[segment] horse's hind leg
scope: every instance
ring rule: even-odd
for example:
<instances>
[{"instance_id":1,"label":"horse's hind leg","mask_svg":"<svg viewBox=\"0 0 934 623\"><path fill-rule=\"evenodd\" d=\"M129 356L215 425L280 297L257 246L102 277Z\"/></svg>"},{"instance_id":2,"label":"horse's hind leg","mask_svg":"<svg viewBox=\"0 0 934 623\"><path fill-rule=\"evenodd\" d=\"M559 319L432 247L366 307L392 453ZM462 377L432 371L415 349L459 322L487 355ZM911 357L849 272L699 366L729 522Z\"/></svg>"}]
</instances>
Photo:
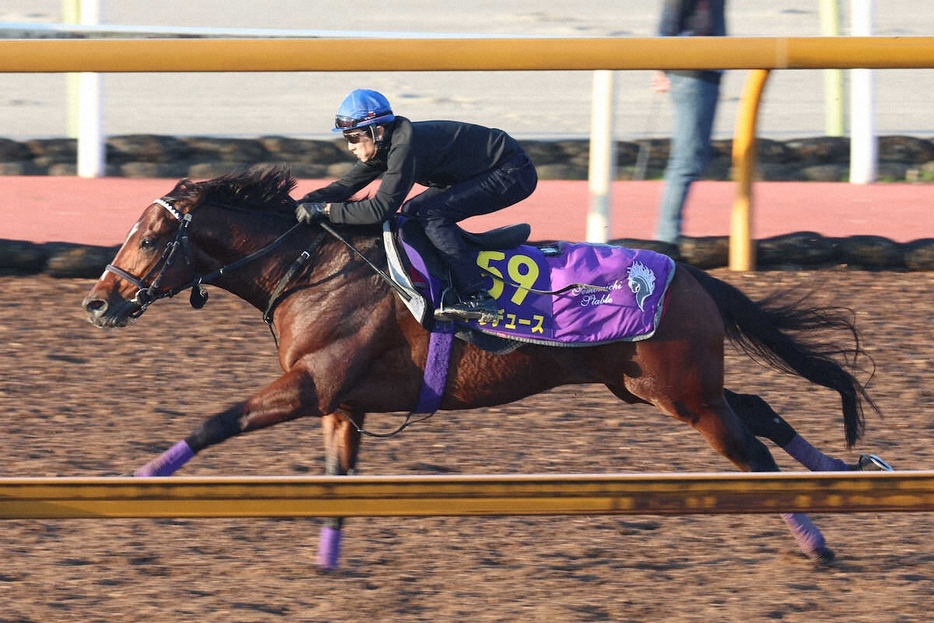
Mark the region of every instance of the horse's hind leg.
<instances>
[{"instance_id":1,"label":"horse's hind leg","mask_svg":"<svg viewBox=\"0 0 934 623\"><path fill-rule=\"evenodd\" d=\"M768 449L733 411L728 403L722 398L715 401L708 401L691 409L684 403L678 405L676 417L690 423L697 431L701 433L712 447L744 471L765 472L780 471Z\"/></svg>"},{"instance_id":2,"label":"horse's hind leg","mask_svg":"<svg viewBox=\"0 0 934 623\"><path fill-rule=\"evenodd\" d=\"M767 437L810 471L848 471L852 468L843 460L831 457L823 453L798 434L793 427L771 408L769 404L759 396L750 394L738 394L729 390L724 390L727 401L733 410L744 422L757 437Z\"/></svg>"},{"instance_id":3,"label":"horse's hind leg","mask_svg":"<svg viewBox=\"0 0 934 623\"><path fill-rule=\"evenodd\" d=\"M877 469L891 471L891 467L885 461L874 455L862 455L856 465L851 465L840 459L829 456L817 449L805 439L763 399L757 395L747 394L739 394L725 389L726 400L734 411L753 432L756 436L768 438L810 471L861 471L867 469Z\"/></svg>"},{"instance_id":4,"label":"horse's hind leg","mask_svg":"<svg viewBox=\"0 0 934 623\"><path fill-rule=\"evenodd\" d=\"M325 451L325 473L330 476L351 474L355 471L362 435L361 431L365 414L353 414L340 411L322 417ZM343 517L326 518L320 534L317 563L320 568L329 570L337 568L339 564Z\"/></svg>"},{"instance_id":5,"label":"horse's hind leg","mask_svg":"<svg viewBox=\"0 0 934 623\"><path fill-rule=\"evenodd\" d=\"M757 395L739 394L725 389L725 397L733 410L756 436L768 438L811 471L846 471L857 468L849 466L842 460L828 456L813 446L797 433L794 428L770 407L767 402ZM820 531L804 513L782 513L782 517L788 525L802 551L819 562L825 564L831 562L834 557L833 551L826 546L826 542Z\"/></svg>"},{"instance_id":6,"label":"horse's hind leg","mask_svg":"<svg viewBox=\"0 0 934 623\"><path fill-rule=\"evenodd\" d=\"M705 402L688 409L685 403L680 404L676 416L691 423L707 440L709 444L740 468L746 471L766 472L779 470L771 454L764 444L756 438L756 434L732 408L730 403L724 398L714 401ZM825 539L820 531L804 513L785 513L781 516L789 526L800 548L807 556L821 563L829 563L835 555L826 545Z\"/></svg>"}]
</instances>

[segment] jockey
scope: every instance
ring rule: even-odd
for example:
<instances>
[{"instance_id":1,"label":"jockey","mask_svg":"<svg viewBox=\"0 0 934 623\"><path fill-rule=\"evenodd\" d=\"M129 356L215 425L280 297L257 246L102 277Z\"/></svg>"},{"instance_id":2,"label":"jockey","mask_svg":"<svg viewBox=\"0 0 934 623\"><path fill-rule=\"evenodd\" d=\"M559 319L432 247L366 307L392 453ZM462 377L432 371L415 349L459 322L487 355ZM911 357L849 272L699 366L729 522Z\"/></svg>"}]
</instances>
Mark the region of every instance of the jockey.
<instances>
[{"instance_id":1,"label":"jockey","mask_svg":"<svg viewBox=\"0 0 934 623\"><path fill-rule=\"evenodd\" d=\"M455 121L413 121L394 114L386 97L374 90L356 89L346 97L338 110L334 132L342 132L358 162L340 179L303 197L296 211L298 221L330 220L335 223L358 225L381 223L400 209L405 216L418 220L452 276L459 298L454 304L444 306L445 316L493 322L499 313L497 303L483 287L483 276L476 262L476 254L462 237L456 223L473 216L494 212L527 198L537 186L537 175L534 165L516 140L503 131ZM375 196L352 202L350 198L377 178L382 178ZM406 200L415 183L428 188Z\"/></svg>"}]
</instances>

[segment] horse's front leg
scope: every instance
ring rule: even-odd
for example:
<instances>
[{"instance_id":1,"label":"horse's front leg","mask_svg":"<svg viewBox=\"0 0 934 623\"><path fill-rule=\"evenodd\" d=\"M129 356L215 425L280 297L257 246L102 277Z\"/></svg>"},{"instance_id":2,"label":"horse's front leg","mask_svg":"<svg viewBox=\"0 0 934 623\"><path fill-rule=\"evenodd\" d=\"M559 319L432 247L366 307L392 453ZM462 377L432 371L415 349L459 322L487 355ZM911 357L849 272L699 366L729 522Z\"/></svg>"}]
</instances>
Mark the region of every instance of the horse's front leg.
<instances>
[{"instance_id":1,"label":"horse's front leg","mask_svg":"<svg viewBox=\"0 0 934 623\"><path fill-rule=\"evenodd\" d=\"M349 413L341 409L322 418L325 452L325 473L329 476L342 476L354 473L358 457L362 433L361 434L365 413ZM337 568L339 563L343 518L339 517L326 518L320 536L317 563L320 568L330 570Z\"/></svg>"},{"instance_id":2,"label":"horse's front leg","mask_svg":"<svg viewBox=\"0 0 934 623\"><path fill-rule=\"evenodd\" d=\"M302 417L322 414L315 401L303 391L302 378L299 374L287 374L245 401L234 405L222 412L210 417L203 422L185 439L176 443L165 452L134 472L135 477L169 476L179 469L199 452L207 447L216 445L230 438L253 430L257 430Z\"/></svg>"}]
</instances>

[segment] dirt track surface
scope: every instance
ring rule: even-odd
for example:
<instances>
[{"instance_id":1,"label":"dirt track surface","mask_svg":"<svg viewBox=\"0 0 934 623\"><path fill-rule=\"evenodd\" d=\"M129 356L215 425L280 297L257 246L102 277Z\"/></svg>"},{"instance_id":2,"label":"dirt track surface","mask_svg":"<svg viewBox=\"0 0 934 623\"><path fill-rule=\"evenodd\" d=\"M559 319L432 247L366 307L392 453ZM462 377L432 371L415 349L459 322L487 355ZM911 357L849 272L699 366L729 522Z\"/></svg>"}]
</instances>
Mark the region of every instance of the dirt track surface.
<instances>
[{"instance_id":1,"label":"dirt track surface","mask_svg":"<svg viewBox=\"0 0 934 623\"><path fill-rule=\"evenodd\" d=\"M77 520L4 522L0 569L0 621L188 621L211 622L254 621L747 621L900 622L929 620L934 592L934 517L931 513L815 515L838 559L831 569L816 569L800 555L783 522L777 516L353 519L347 523L343 570L327 575L314 570L317 520ZM133 327L106 332L88 325L79 305L91 281L2 277L0 281L0 394L6 421L3 476L101 476L128 472L186 435L203 418L277 377L273 343L256 310L215 289L205 310L193 311L182 298L158 303ZM626 407L600 387L569 387L497 409L442 413L393 439L364 441L361 470L365 474L662 472L733 470L695 432L645 407ZM728 362L728 387L761 394L815 444L852 462L860 452L877 452L902 470L934 468L933 274L848 272L736 274L714 271L756 297L778 288L816 289L819 302L852 307L877 370L869 387L886 417L869 416L866 438L854 452L845 451L837 401L828 392L762 369L731 351ZM318 422L307 419L245 436L203 452L179 473L186 475L292 475L322 472L323 454ZM380 415L367 421L374 428L389 428L395 420ZM782 468L796 469L788 456L771 446Z\"/></svg>"}]
</instances>

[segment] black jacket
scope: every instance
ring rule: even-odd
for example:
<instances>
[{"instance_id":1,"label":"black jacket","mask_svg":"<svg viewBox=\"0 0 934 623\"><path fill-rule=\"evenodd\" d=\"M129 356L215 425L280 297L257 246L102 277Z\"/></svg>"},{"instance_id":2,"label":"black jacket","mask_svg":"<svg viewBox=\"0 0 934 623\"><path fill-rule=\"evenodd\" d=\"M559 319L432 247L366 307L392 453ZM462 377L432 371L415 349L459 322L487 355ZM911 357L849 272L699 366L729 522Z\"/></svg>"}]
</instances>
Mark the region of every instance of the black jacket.
<instances>
[{"instance_id":1,"label":"black jacket","mask_svg":"<svg viewBox=\"0 0 934 623\"><path fill-rule=\"evenodd\" d=\"M664 0L658 34L662 36L726 36L725 0Z\"/></svg>"},{"instance_id":2,"label":"black jacket","mask_svg":"<svg viewBox=\"0 0 934 623\"><path fill-rule=\"evenodd\" d=\"M357 162L352 169L332 184L308 194L301 200L331 203L330 218L332 222L358 225L378 223L385 220L401 206L415 184L443 188L465 181L494 168L502 161L522 151L517 141L503 131L472 124L452 121L427 121L413 122L403 117L398 117L386 127L386 133L374 158L367 162ZM359 201L347 203L348 199L380 176L382 180L375 196Z\"/></svg>"},{"instance_id":3,"label":"black jacket","mask_svg":"<svg viewBox=\"0 0 934 623\"><path fill-rule=\"evenodd\" d=\"M725 0L664 0L658 34L662 36L726 36ZM693 71L679 70L670 73L689 76L719 83L722 72L710 70Z\"/></svg>"}]
</instances>

